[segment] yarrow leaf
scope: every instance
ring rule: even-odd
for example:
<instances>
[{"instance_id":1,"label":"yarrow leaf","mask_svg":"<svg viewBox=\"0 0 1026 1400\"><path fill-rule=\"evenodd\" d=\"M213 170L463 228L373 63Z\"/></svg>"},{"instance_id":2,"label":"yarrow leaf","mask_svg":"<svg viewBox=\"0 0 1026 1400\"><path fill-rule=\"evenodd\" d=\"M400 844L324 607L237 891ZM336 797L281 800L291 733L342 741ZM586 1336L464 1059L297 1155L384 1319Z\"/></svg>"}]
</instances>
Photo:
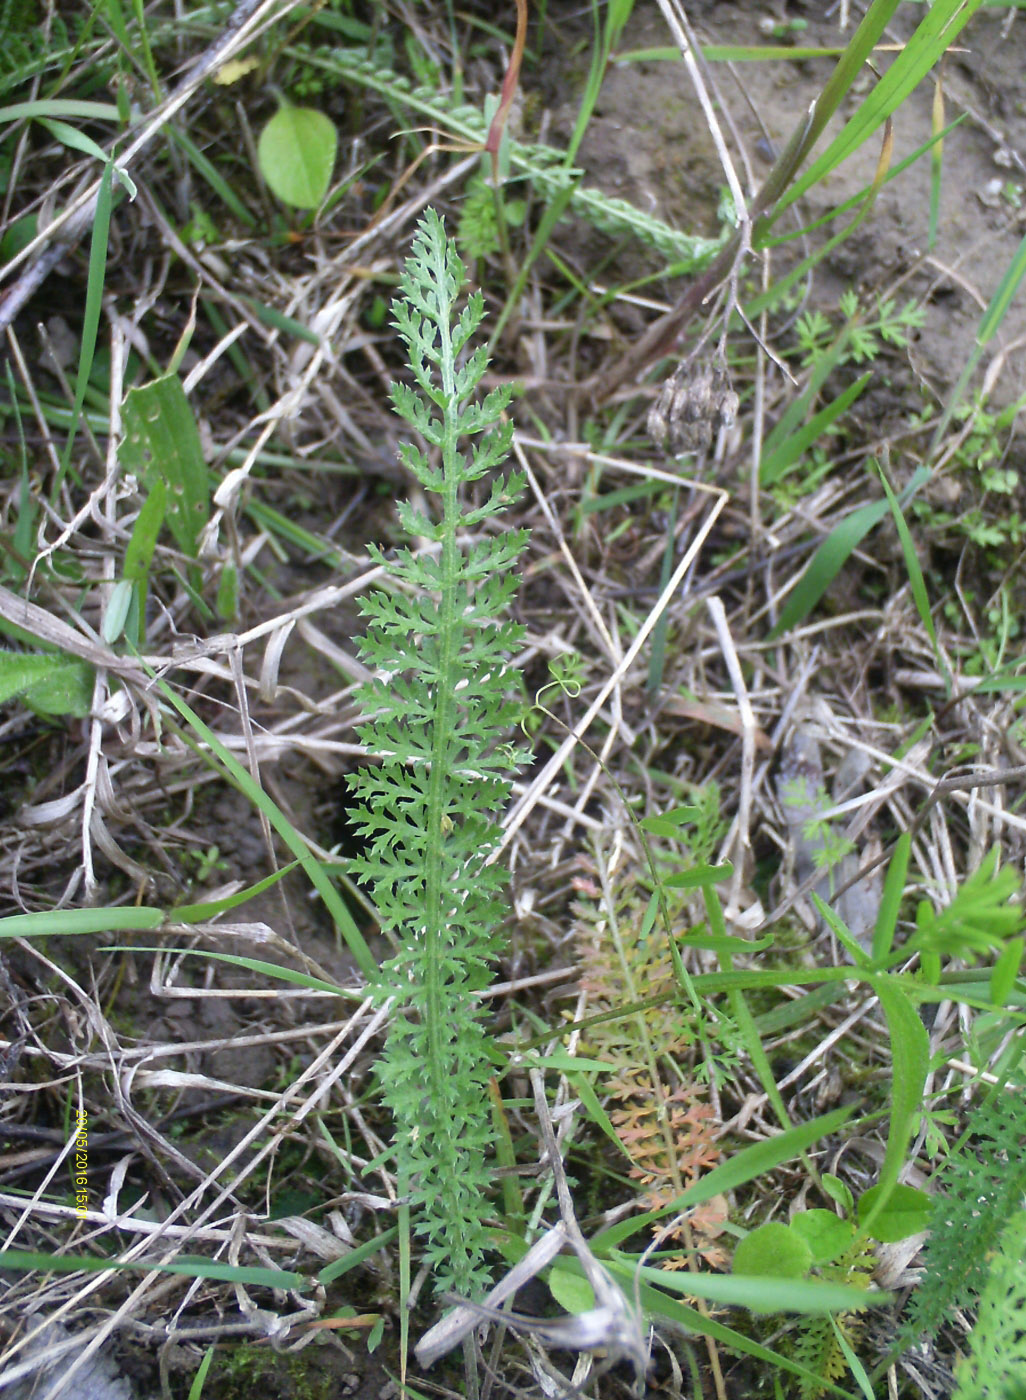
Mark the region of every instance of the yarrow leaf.
<instances>
[{"instance_id":1,"label":"yarrow leaf","mask_svg":"<svg viewBox=\"0 0 1026 1400\"><path fill-rule=\"evenodd\" d=\"M488 859L500 839L496 817L508 799L512 774L527 756L508 741L524 710L514 661L524 630L505 616L518 584L513 570L526 544L526 530L482 531L523 489L519 475L494 481L484 498L462 503L461 494L506 459L512 430L500 422L511 392L502 387L471 403L488 361L482 349L460 357L483 317L483 299L475 292L457 314L465 271L437 213L428 209L418 228L392 311L416 387L393 385L392 404L441 460L407 443L400 458L438 506L432 517L409 504L399 507L400 523L426 550L369 551L388 576L388 586L362 603L369 627L360 654L376 675L359 693L366 719L358 732L373 762L349 778L357 801L351 815L365 846L353 869L370 890L383 928L395 934L401 951L385 966L379 996L392 1001L392 1018L381 1070L385 1098L394 1115L400 1191L412 1198L416 1222L437 1287L472 1296L485 1288L491 1124L487 1088L492 1069L491 1043L477 994L487 986L496 953L505 873ZM465 453L460 440L484 433Z\"/></svg>"}]
</instances>

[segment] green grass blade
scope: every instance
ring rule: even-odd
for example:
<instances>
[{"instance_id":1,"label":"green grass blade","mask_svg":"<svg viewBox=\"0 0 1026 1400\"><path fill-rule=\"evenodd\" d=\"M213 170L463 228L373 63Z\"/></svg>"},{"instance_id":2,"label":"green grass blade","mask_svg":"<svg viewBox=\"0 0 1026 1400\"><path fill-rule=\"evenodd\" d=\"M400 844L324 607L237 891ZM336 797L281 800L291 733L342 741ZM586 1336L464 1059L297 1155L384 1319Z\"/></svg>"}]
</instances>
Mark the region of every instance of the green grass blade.
<instances>
[{"instance_id":1,"label":"green grass blade","mask_svg":"<svg viewBox=\"0 0 1026 1400\"><path fill-rule=\"evenodd\" d=\"M950 699L953 683L951 673L938 641L931 613L925 581L917 556L914 542L898 500L882 468L877 466L899 537L912 592L918 615L929 638L938 668L945 681L946 696Z\"/></svg>"},{"instance_id":2,"label":"green grass blade","mask_svg":"<svg viewBox=\"0 0 1026 1400\"><path fill-rule=\"evenodd\" d=\"M590 1119L609 1140L620 1153L633 1165L633 1160L604 1109L589 1079L584 1074L567 1074L568 1081Z\"/></svg>"},{"instance_id":3,"label":"green grass blade","mask_svg":"<svg viewBox=\"0 0 1026 1400\"><path fill-rule=\"evenodd\" d=\"M624 1274L631 1277L638 1276L666 1291L675 1291L726 1306L741 1307L763 1313L788 1311L810 1315L863 1308L870 1304L885 1305L892 1300L892 1295L882 1291L867 1292L863 1287L825 1282L818 1279L778 1278L739 1274L728 1275L664 1270L644 1265L635 1271L625 1259Z\"/></svg>"},{"instance_id":4,"label":"green grass blade","mask_svg":"<svg viewBox=\"0 0 1026 1400\"><path fill-rule=\"evenodd\" d=\"M188 558L196 560L202 531L210 515L210 479L194 413L178 376L174 373L129 390L123 406L125 433L119 454L124 467L145 482L148 491L160 491L160 482L166 483L166 521L177 545ZM193 587L200 587L199 572L190 570Z\"/></svg>"},{"instance_id":5,"label":"green grass blade","mask_svg":"<svg viewBox=\"0 0 1026 1400\"><path fill-rule=\"evenodd\" d=\"M935 81L931 120L935 140L931 150L930 191L929 220L927 246L929 251L933 251L936 245L938 234L940 199L942 181L943 161L944 99L941 80L939 76Z\"/></svg>"},{"instance_id":6,"label":"green grass blade","mask_svg":"<svg viewBox=\"0 0 1026 1400\"><path fill-rule=\"evenodd\" d=\"M167 920L166 911L150 907L134 907L128 908L95 908L52 910L8 916L0 921L0 938L25 938L71 936L108 932L154 931L161 928Z\"/></svg>"},{"instance_id":7,"label":"green grass blade","mask_svg":"<svg viewBox=\"0 0 1026 1400\"><path fill-rule=\"evenodd\" d=\"M152 50L143 0L130 0L137 25L138 44L142 54L141 65L147 75L155 104L160 104L163 96L156 64ZM113 0L119 4L121 0Z\"/></svg>"},{"instance_id":8,"label":"green grass blade","mask_svg":"<svg viewBox=\"0 0 1026 1400\"><path fill-rule=\"evenodd\" d=\"M759 62L778 61L796 63L817 58L838 57L846 51L843 46L817 47L813 46L702 44L697 47L707 62ZM682 56L678 47L654 46L649 48L619 51L613 60L616 66L645 62L682 62Z\"/></svg>"},{"instance_id":9,"label":"green grass blade","mask_svg":"<svg viewBox=\"0 0 1026 1400\"><path fill-rule=\"evenodd\" d=\"M845 1400L852 1400L848 1393L787 1356L773 1351L739 1332L685 1304L667 1296L662 1290L642 1281L638 1293L639 1302L649 1316L661 1318L693 1335L705 1335L730 1350L764 1362L775 1370L783 1371L816 1385L817 1393L841 1396ZM625 1270L613 1264L612 1269L621 1272L626 1287L633 1293L633 1274L628 1281ZM570 1264L577 1261L565 1261Z\"/></svg>"},{"instance_id":10,"label":"green grass blade","mask_svg":"<svg viewBox=\"0 0 1026 1400\"><path fill-rule=\"evenodd\" d=\"M882 1211L906 1161L910 1141L922 1110L923 1094L930 1057L929 1036L913 1004L893 979L884 975L869 979L879 999L887 1021L890 1038L893 1069L889 1127L884 1159L878 1182L879 1195L860 1226L860 1232L868 1234L874 1221Z\"/></svg>"},{"instance_id":11,"label":"green grass blade","mask_svg":"<svg viewBox=\"0 0 1026 1400\"><path fill-rule=\"evenodd\" d=\"M785 193L772 213L776 217L857 151L900 106L948 48L979 6L982 0L937 0L927 12L919 28L827 149ZM809 148L826 125L826 119L836 108L842 95L849 90L856 75L846 54L817 104ZM874 4L863 22L864 27L878 7ZM863 53L858 69L871 50L871 45ZM893 12L896 5L889 3L881 8ZM841 89L841 71L845 80Z\"/></svg>"},{"instance_id":12,"label":"green grass blade","mask_svg":"<svg viewBox=\"0 0 1026 1400\"><path fill-rule=\"evenodd\" d=\"M4 376L17 439L17 462L19 481L17 496L16 517L12 540L13 550L5 560L3 575L17 584L22 583L28 572L28 561L33 557L36 534L37 505L31 490L29 472L29 457L23 420L12 368L9 359L4 366Z\"/></svg>"},{"instance_id":13,"label":"green grass blade","mask_svg":"<svg viewBox=\"0 0 1026 1400\"><path fill-rule=\"evenodd\" d=\"M262 812L296 858L320 896L364 975L375 982L378 976L377 964L338 891L303 839L277 806L195 712L164 681L156 680L160 691L198 737L204 747L194 745L211 767L224 769L230 780L256 808ZM187 733L179 731L187 742Z\"/></svg>"},{"instance_id":14,"label":"green grass blade","mask_svg":"<svg viewBox=\"0 0 1026 1400\"><path fill-rule=\"evenodd\" d=\"M787 601L777 622L769 633L769 640L776 639L804 620L813 610L837 576L852 553L871 530L887 515L886 502L875 502L855 510L836 526L817 550Z\"/></svg>"},{"instance_id":15,"label":"green grass blade","mask_svg":"<svg viewBox=\"0 0 1026 1400\"><path fill-rule=\"evenodd\" d=\"M214 961L219 961L248 970L266 979L281 981L307 990L321 991L346 1000L360 1002L366 998L366 991L362 989L345 988L303 972L277 964L240 955L228 954L201 949L170 949L159 946L110 946L102 950L106 953L120 952L166 954L171 951L176 956L191 956Z\"/></svg>"},{"instance_id":16,"label":"green grass blade","mask_svg":"<svg viewBox=\"0 0 1026 1400\"><path fill-rule=\"evenodd\" d=\"M2 1249L0 1253L0 1268L38 1272L98 1272L111 1270L168 1273L253 1286L304 1291L310 1288L310 1282L299 1273L256 1266L236 1266L180 1255L173 1262L163 1263L109 1259L77 1255L51 1255L14 1249Z\"/></svg>"},{"instance_id":17,"label":"green grass blade","mask_svg":"<svg viewBox=\"0 0 1026 1400\"><path fill-rule=\"evenodd\" d=\"M32 118L76 118L82 120L102 120L119 122L119 112L117 106L112 104L72 99L40 99L10 105L0 109L0 122L14 121Z\"/></svg>"},{"instance_id":18,"label":"green grass blade","mask_svg":"<svg viewBox=\"0 0 1026 1400\"><path fill-rule=\"evenodd\" d=\"M46 118L38 118L40 124L62 145L98 160L105 164L108 159L107 153L89 136L63 121Z\"/></svg>"},{"instance_id":19,"label":"green grass blade","mask_svg":"<svg viewBox=\"0 0 1026 1400\"><path fill-rule=\"evenodd\" d=\"M591 64L583 92L576 100L577 116L565 156L565 164L569 167L573 165L594 111L610 57L633 10L634 0L611 0L605 9L605 23L602 32L598 32L599 9L593 6L593 19L596 29L593 44Z\"/></svg>"},{"instance_id":20,"label":"green grass blade","mask_svg":"<svg viewBox=\"0 0 1026 1400\"><path fill-rule=\"evenodd\" d=\"M964 399L967 387L985 348L1000 327L1026 273L1026 237L1024 237L981 319L974 346L957 383L948 396L942 416L931 441L930 456L936 455L944 440L952 415Z\"/></svg>"},{"instance_id":21,"label":"green grass blade","mask_svg":"<svg viewBox=\"0 0 1026 1400\"><path fill-rule=\"evenodd\" d=\"M911 834L906 831L899 838L889 863L879 910L874 932L871 955L873 961L884 960L889 956L892 950L898 915L903 895L911 848Z\"/></svg>"},{"instance_id":22,"label":"green grass blade","mask_svg":"<svg viewBox=\"0 0 1026 1400\"><path fill-rule=\"evenodd\" d=\"M831 1317L830 1322L837 1342L844 1356L849 1368L866 1400L875 1400L875 1394L867 1374L861 1363L835 1319Z\"/></svg>"},{"instance_id":23,"label":"green grass blade","mask_svg":"<svg viewBox=\"0 0 1026 1400\"><path fill-rule=\"evenodd\" d=\"M888 506L885 499L859 508L838 524L819 547L787 601L777 622L769 633L769 640L776 639L805 619L819 602L850 556L869 532L887 515ZM919 468L903 494L906 500L929 478L926 468Z\"/></svg>"},{"instance_id":24,"label":"green grass blade","mask_svg":"<svg viewBox=\"0 0 1026 1400\"><path fill-rule=\"evenodd\" d=\"M86 294L76 389L67 441L51 493L51 499L56 501L69 466L92 367L98 333L109 236L114 168L111 162L105 166L100 182L94 218L89 257Z\"/></svg>"},{"instance_id":25,"label":"green grass blade","mask_svg":"<svg viewBox=\"0 0 1026 1400\"><path fill-rule=\"evenodd\" d=\"M767 456L763 456L760 465L760 482L763 487L768 487L780 479L800 458L860 396L872 378L872 371L867 371L821 411L814 415L805 426L781 443ZM803 403L809 401L811 395L803 394L801 399Z\"/></svg>"},{"instance_id":26,"label":"green grass blade","mask_svg":"<svg viewBox=\"0 0 1026 1400\"><path fill-rule=\"evenodd\" d=\"M827 226L838 218L863 204L873 189L875 181L872 181L840 204L832 207L815 219L762 240L761 247L772 248L807 239L814 232ZM897 163L889 166L882 184L889 184L920 159L967 119L967 113L954 118L941 132L932 135ZM763 300L759 299L751 305L762 306ZM789 285L792 277L788 273Z\"/></svg>"},{"instance_id":27,"label":"green grass blade","mask_svg":"<svg viewBox=\"0 0 1026 1400\"><path fill-rule=\"evenodd\" d=\"M764 441L762 448L763 457L772 456L797 431L809 408L815 401L825 381L840 362L849 345L851 326L849 321L841 328L834 342L815 358L805 390L787 406L781 417Z\"/></svg>"},{"instance_id":28,"label":"green grass blade","mask_svg":"<svg viewBox=\"0 0 1026 1400\"><path fill-rule=\"evenodd\" d=\"M319 346L322 342L322 337L308 326L270 306L266 305L250 296L240 295L239 300L250 308L261 323L273 329L281 331L314 346Z\"/></svg>"},{"instance_id":29,"label":"green grass blade","mask_svg":"<svg viewBox=\"0 0 1026 1400\"><path fill-rule=\"evenodd\" d=\"M488 342L488 352L491 356L514 309L520 305L523 291L535 262L547 245L553 230L569 206L575 188L574 184L568 184L565 189L557 192L546 202L529 250L520 268L516 279L497 318Z\"/></svg>"},{"instance_id":30,"label":"green grass blade","mask_svg":"<svg viewBox=\"0 0 1026 1400\"><path fill-rule=\"evenodd\" d=\"M239 197L217 168L184 132L174 125L167 125L166 130L171 139L182 151L196 171L225 205L245 227L252 230L257 227L259 221Z\"/></svg>"},{"instance_id":31,"label":"green grass blade","mask_svg":"<svg viewBox=\"0 0 1026 1400\"><path fill-rule=\"evenodd\" d=\"M771 248L808 235L812 231L828 224L853 208L859 210L851 222L800 261L784 275L774 281L771 287L745 304L745 313L750 321L777 303L797 284L804 280L810 271L829 256L831 252L856 231L872 209L878 189L894 179L923 155L934 144L931 138L897 165L887 169L881 181L879 166L873 181L854 196L815 221L797 230L771 237L761 236L758 244L759 248ZM947 128L952 129L962 118Z\"/></svg>"},{"instance_id":32,"label":"green grass blade","mask_svg":"<svg viewBox=\"0 0 1026 1400\"><path fill-rule=\"evenodd\" d=\"M317 1275L318 1284L325 1286L353 1269L362 1265L364 1261L380 1251L394 1239L397 1233L397 1227L392 1227L370 1239L324 1267Z\"/></svg>"},{"instance_id":33,"label":"green grass blade","mask_svg":"<svg viewBox=\"0 0 1026 1400\"><path fill-rule=\"evenodd\" d=\"M215 1345L213 1344L206 1349L188 1393L188 1400L201 1400L205 1383L215 1352Z\"/></svg>"},{"instance_id":34,"label":"green grass blade","mask_svg":"<svg viewBox=\"0 0 1026 1400\"><path fill-rule=\"evenodd\" d=\"M193 904L176 906L168 913L168 919L190 923L206 922L241 906L274 886L295 868L297 863L293 862L275 871L251 885L219 899L201 901Z\"/></svg>"},{"instance_id":35,"label":"green grass blade","mask_svg":"<svg viewBox=\"0 0 1026 1400\"><path fill-rule=\"evenodd\" d=\"M771 209L771 213L760 219L753 235L753 245L759 247L769 228L792 199L785 193L791 185L795 174L857 78L897 7L899 0L874 0L837 64L808 117L802 120L768 176L757 201L757 209L762 214Z\"/></svg>"},{"instance_id":36,"label":"green grass blade","mask_svg":"<svg viewBox=\"0 0 1026 1400\"><path fill-rule=\"evenodd\" d=\"M133 586L134 600L134 612L130 615L128 635L137 647L141 647L145 633L146 604L150 571L157 541L165 516L167 501L167 482L162 476L156 476L151 479L147 495L139 512L126 548L122 576Z\"/></svg>"}]
</instances>

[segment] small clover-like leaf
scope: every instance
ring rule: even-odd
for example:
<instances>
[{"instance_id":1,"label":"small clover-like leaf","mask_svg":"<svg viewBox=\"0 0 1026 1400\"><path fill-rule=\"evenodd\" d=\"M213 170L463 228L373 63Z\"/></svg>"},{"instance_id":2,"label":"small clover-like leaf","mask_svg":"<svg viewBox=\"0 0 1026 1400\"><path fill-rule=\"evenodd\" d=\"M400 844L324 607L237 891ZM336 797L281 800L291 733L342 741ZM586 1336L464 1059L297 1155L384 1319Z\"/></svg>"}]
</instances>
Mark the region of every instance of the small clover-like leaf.
<instances>
[{"instance_id":1,"label":"small clover-like leaf","mask_svg":"<svg viewBox=\"0 0 1026 1400\"><path fill-rule=\"evenodd\" d=\"M854 1232L854 1226L831 1211L820 1209L812 1209L797 1213L792 1220L790 1228L803 1239L811 1251L813 1264L819 1265L829 1263L840 1256L850 1246Z\"/></svg>"}]
</instances>

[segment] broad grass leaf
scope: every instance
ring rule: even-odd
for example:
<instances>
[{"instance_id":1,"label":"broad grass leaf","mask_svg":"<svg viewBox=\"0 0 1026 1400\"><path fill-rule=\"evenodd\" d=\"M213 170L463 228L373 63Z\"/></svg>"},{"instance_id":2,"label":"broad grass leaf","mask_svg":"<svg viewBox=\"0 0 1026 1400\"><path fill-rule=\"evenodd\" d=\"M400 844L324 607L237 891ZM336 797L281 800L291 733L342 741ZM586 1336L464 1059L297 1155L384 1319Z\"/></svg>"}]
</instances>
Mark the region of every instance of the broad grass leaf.
<instances>
[{"instance_id":1,"label":"broad grass leaf","mask_svg":"<svg viewBox=\"0 0 1026 1400\"><path fill-rule=\"evenodd\" d=\"M769 633L769 640L774 640L806 619L820 601L851 555L865 537L886 515L888 508L885 501L871 503L855 510L835 527L819 547L789 597L777 622Z\"/></svg>"},{"instance_id":2,"label":"broad grass leaf","mask_svg":"<svg viewBox=\"0 0 1026 1400\"><path fill-rule=\"evenodd\" d=\"M819 602L850 556L865 537L888 513L888 503L884 500L870 503L857 509L839 523L819 547L788 599L777 622L769 633L769 640L774 640L804 620ZM902 501L909 499L930 476L926 469L918 469L902 495Z\"/></svg>"},{"instance_id":3,"label":"broad grass leaf","mask_svg":"<svg viewBox=\"0 0 1026 1400\"><path fill-rule=\"evenodd\" d=\"M160 929L166 923L167 915L163 909L139 906L51 910L9 916L0 920L0 939L61 936L62 937L114 931L147 931Z\"/></svg>"},{"instance_id":4,"label":"broad grass leaf","mask_svg":"<svg viewBox=\"0 0 1026 1400\"><path fill-rule=\"evenodd\" d=\"M65 716L81 718L88 714L92 698L94 672L86 662L54 653L27 653L0 651L0 705L12 699L19 699L39 716Z\"/></svg>"},{"instance_id":5,"label":"broad grass leaf","mask_svg":"<svg viewBox=\"0 0 1026 1400\"><path fill-rule=\"evenodd\" d=\"M871 371L867 371L830 403L772 450L764 453L761 459L759 471L761 485L766 488L780 479L816 441L823 437L830 427L852 404L861 394L873 376Z\"/></svg>"},{"instance_id":6,"label":"broad grass leaf","mask_svg":"<svg viewBox=\"0 0 1026 1400\"><path fill-rule=\"evenodd\" d=\"M310 108L283 106L266 125L259 138L257 152L261 173L272 191L283 203L299 209L313 209L319 205L328 191L334 166L337 144L337 130L326 114Z\"/></svg>"},{"instance_id":7,"label":"broad grass leaf","mask_svg":"<svg viewBox=\"0 0 1026 1400\"><path fill-rule=\"evenodd\" d=\"M868 979L879 999L887 1021L890 1036L893 1071L890 1120L884 1160L877 1185L879 1195L873 1198L869 1211L859 1219L863 1231L875 1235L878 1221L890 1196L897 1186L898 1176L905 1161L910 1140L922 1108L922 1096L929 1065L929 1036L912 1002L893 980L885 975Z\"/></svg>"},{"instance_id":8,"label":"broad grass leaf","mask_svg":"<svg viewBox=\"0 0 1026 1400\"><path fill-rule=\"evenodd\" d=\"M209 518L209 475L195 418L178 375L167 375L128 391L123 407L125 435L119 454L124 467L145 482L148 492L157 496L152 515L160 513L161 482L166 483L166 521L178 547L192 560L197 557L200 535ZM137 570L143 569L150 544L148 536L138 541L139 548L132 561ZM155 524L151 518L148 530Z\"/></svg>"}]
</instances>

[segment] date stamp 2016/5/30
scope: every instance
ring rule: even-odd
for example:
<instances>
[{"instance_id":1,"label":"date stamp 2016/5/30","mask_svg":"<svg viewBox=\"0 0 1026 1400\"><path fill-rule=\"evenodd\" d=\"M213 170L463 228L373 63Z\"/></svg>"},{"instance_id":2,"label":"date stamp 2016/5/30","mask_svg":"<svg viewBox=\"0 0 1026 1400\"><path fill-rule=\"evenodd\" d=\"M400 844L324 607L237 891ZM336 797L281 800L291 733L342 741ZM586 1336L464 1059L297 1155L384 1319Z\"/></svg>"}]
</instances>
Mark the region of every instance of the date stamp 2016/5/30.
<instances>
[{"instance_id":1,"label":"date stamp 2016/5/30","mask_svg":"<svg viewBox=\"0 0 1026 1400\"><path fill-rule=\"evenodd\" d=\"M76 1214L85 1217L88 1207L88 1115L84 1109L79 1109L76 1116L76 1130L73 1151L73 1170L72 1177Z\"/></svg>"}]
</instances>

